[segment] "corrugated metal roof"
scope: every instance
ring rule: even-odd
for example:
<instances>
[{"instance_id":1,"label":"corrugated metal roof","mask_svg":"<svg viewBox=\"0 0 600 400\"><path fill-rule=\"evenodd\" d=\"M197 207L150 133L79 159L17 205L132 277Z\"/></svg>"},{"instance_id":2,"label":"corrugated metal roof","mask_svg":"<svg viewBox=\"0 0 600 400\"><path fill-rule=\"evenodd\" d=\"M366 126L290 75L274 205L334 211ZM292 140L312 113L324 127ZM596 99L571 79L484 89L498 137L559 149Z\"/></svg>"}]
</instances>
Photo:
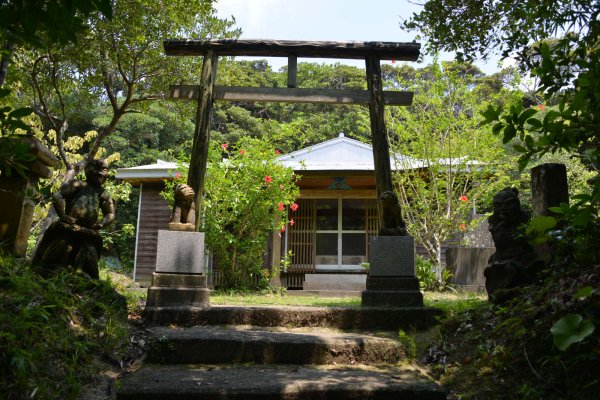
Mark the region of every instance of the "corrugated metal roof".
<instances>
[{"instance_id":1,"label":"corrugated metal roof","mask_svg":"<svg viewBox=\"0 0 600 400\"><path fill-rule=\"evenodd\" d=\"M344 133L340 133L337 138L331 139L297 151L283 155L277 158L281 163L297 171L374 171L374 166L372 146L350 138L345 137ZM153 164L117 169L115 178L127 180L136 180L166 178L174 177L177 170L177 163L158 160ZM393 170L421 168L425 165L423 161L399 154L394 154L390 159L390 163Z\"/></svg>"},{"instance_id":2,"label":"corrugated metal roof","mask_svg":"<svg viewBox=\"0 0 600 400\"><path fill-rule=\"evenodd\" d=\"M159 159L156 163L152 164L126 168L121 168L117 169L115 177L118 179L122 179L126 180L133 179L137 180L142 179L173 178L177 172L177 163L165 161Z\"/></svg>"},{"instance_id":3,"label":"corrugated metal roof","mask_svg":"<svg viewBox=\"0 0 600 400\"><path fill-rule=\"evenodd\" d=\"M340 133L338 137L285 155L280 156L277 160L297 171L374 171L373 151L371 146L350 138L345 137L344 133ZM420 168L425 164L421 161L407 156L396 154L389 158L392 169L407 169Z\"/></svg>"}]
</instances>

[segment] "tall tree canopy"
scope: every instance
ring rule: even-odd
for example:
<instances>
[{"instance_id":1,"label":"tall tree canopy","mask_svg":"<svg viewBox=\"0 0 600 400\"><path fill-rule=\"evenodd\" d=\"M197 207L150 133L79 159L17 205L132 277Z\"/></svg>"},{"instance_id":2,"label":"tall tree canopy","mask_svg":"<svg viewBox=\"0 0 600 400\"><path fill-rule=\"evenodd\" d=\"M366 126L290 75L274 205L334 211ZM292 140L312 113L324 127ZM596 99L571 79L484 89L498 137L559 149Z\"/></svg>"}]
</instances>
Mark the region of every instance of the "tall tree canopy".
<instances>
[{"instance_id":1,"label":"tall tree canopy","mask_svg":"<svg viewBox=\"0 0 600 400\"><path fill-rule=\"evenodd\" d=\"M58 46L47 46L44 50L18 51L16 55L21 74L14 78L30 84L18 86L22 95L48 128L56 132L56 146L67 171L65 180L80 171L86 161L96 156L104 140L115 131L117 125L126 114L143 112L148 106L148 100L163 98L169 83L194 81L194 73L198 71L200 61L165 57L161 42L166 38L179 37L236 37L240 31L231 29L232 21L216 18L213 0L175 1L118 0L112 2L112 19L100 17L89 19L89 29L79 36L77 43ZM105 101L109 105L109 117L96 118L92 128L98 132L84 159L75 163L67 157L63 143L67 137L85 133L70 129L70 124L82 109L96 108Z\"/></svg>"},{"instance_id":2,"label":"tall tree canopy","mask_svg":"<svg viewBox=\"0 0 600 400\"><path fill-rule=\"evenodd\" d=\"M499 51L503 58L514 57L523 71L538 79L540 84L537 90L540 100L560 106L548 114L532 109L524 110L516 106L501 119L499 109L490 108L485 117L490 121L496 121L496 131L502 131L507 142L516 136L525 144L521 149L524 153L521 166L525 165L529 158L562 148L574 152L578 152L595 166L599 166L600 158L600 82L597 78L600 74L600 2L587 0L527 1L523 2L486 0L469 2L440 0L425 1L423 10L402 24L404 28L420 30L427 38L427 47L431 52L444 51L456 52L457 58L471 60L478 56L486 58Z\"/></svg>"},{"instance_id":3,"label":"tall tree canopy","mask_svg":"<svg viewBox=\"0 0 600 400\"><path fill-rule=\"evenodd\" d=\"M532 158L538 158L549 152L556 153L565 150L573 156L579 157L593 170L598 171L600 164L600 61L600 0L578 0L533 1L485 0L473 2L429 0L424 3L424 10L402 24L405 28L421 30L428 38L428 48L433 51L438 50L456 51L459 58L472 59L477 56L487 57L497 49L501 51L503 57L514 56L523 70L539 81L535 94L540 100L540 105L514 105L507 109L490 105L483 115L488 123L493 123L494 132L503 134L504 141L514 143L514 148L521 152L520 167L524 168ZM562 231L561 245L569 244L566 259L577 265L588 266L600 259L600 249L595 244L600 233L600 179L596 176L592 190L586 194L579 194L571 206L565 206L557 211L564 215L568 227ZM552 224L544 225L553 229Z\"/></svg>"}]
</instances>

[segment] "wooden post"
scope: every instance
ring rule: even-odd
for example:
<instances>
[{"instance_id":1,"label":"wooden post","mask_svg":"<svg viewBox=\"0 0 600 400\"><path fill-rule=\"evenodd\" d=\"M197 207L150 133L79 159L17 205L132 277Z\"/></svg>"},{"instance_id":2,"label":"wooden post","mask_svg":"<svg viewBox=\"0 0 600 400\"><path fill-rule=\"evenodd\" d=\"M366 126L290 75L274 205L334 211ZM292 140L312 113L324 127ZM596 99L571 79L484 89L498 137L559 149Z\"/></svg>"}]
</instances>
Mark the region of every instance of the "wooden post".
<instances>
[{"instance_id":1,"label":"wooden post","mask_svg":"<svg viewBox=\"0 0 600 400\"><path fill-rule=\"evenodd\" d=\"M201 215L201 203L204 196L204 183L205 179L208 155L210 126L210 119L212 111L213 97L213 90L216 80L218 56L214 51L208 50L204 56L197 110L192 153L189 170L187 184L192 187L196 194L195 208L196 216L196 231L200 230L202 224Z\"/></svg>"},{"instance_id":2,"label":"wooden post","mask_svg":"<svg viewBox=\"0 0 600 400\"><path fill-rule=\"evenodd\" d=\"M297 86L297 57L295 56L289 56L288 59L288 80L287 87L290 88L296 88Z\"/></svg>"},{"instance_id":3,"label":"wooden post","mask_svg":"<svg viewBox=\"0 0 600 400\"><path fill-rule=\"evenodd\" d=\"M366 58L366 69L368 88L370 95L369 108L371 133L373 149L375 174L376 182L377 202L380 226L385 226L384 222L388 216L383 215L386 210L382 210L380 204L379 200L382 193L388 191L393 191L389 150L384 114L384 109L383 88L381 74L380 59L375 56L370 56Z\"/></svg>"}]
</instances>

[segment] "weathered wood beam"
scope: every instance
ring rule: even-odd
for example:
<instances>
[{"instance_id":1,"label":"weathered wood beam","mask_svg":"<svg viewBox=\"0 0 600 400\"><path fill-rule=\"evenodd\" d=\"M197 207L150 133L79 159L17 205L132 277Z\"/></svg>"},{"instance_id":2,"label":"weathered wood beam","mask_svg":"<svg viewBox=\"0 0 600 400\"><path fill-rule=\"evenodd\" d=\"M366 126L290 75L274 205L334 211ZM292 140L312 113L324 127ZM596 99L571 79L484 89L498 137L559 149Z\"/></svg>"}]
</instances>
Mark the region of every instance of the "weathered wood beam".
<instances>
[{"instance_id":1,"label":"weathered wood beam","mask_svg":"<svg viewBox=\"0 0 600 400\"><path fill-rule=\"evenodd\" d=\"M274 102L309 103L342 104L370 104L370 91L347 89L317 89L295 88L271 88L249 87L233 87L215 86L213 96L215 100L221 101ZM169 97L175 99L193 100L197 99L200 86L194 85L171 85L169 89ZM390 105L407 106L412 104L413 92L391 91L383 91L383 104Z\"/></svg>"},{"instance_id":2,"label":"weathered wood beam","mask_svg":"<svg viewBox=\"0 0 600 400\"><path fill-rule=\"evenodd\" d=\"M214 84L216 80L218 57L216 53L209 51L204 58L200 85L196 96L198 104L196 115L196 123L194 133L192 153L188 174L187 184L192 187L196 194L195 206L196 217L195 221L196 225L196 231L199 231L201 227L201 205L204 195L204 184L206 172L208 156L210 125L210 121L214 96Z\"/></svg>"},{"instance_id":3,"label":"weathered wood beam","mask_svg":"<svg viewBox=\"0 0 600 400\"><path fill-rule=\"evenodd\" d=\"M419 58L420 48L420 43L381 42L377 41L367 42L343 41L306 41L272 40L232 39L211 39L207 40L193 39L170 39L163 42L165 53L171 56L200 56L211 50L221 56L233 56L286 57L291 56L307 58L332 58L355 59L365 59L370 56L374 56L381 60L415 61Z\"/></svg>"}]
</instances>

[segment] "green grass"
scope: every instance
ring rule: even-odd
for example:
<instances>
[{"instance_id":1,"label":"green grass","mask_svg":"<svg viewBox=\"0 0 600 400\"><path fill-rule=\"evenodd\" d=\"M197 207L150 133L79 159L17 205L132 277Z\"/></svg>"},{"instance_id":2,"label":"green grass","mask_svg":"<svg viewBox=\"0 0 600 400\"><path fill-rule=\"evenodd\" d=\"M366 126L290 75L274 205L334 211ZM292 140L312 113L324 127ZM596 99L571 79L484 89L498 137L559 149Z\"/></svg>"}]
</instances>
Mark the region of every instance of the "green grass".
<instances>
[{"instance_id":1,"label":"green grass","mask_svg":"<svg viewBox=\"0 0 600 400\"><path fill-rule=\"evenodd\" d=\"M74 273L62 272L46 279L32 272L29 266L10 257L0 255L0 394L0 398L13 399L30 398L53 399L75 399L83 385L98 373L98 360L118 360L128 340L127 313L122 297L117 294L110 284L104 281L94 281Z\"/></svg>"},{"instance_id":2,"label":"green grass","mask_svg":"<svg viewBox=\"0 0 600 400\"><path fill-rule=\"evenodd\" d=\"M295 296L290 294L264 293L241 292L227 291L212 291L210 298L211 305L246 305L250 306L265 305L297 306L332 307L336 306L353 307L359 307L361 303L360 297L326 298L315 296ZM470 308L486 301L484 296L470 293L450 292L424 292L424 302L426 306L439 308L452 315Z\"/></svg>"},{"instance_id":3,"label":"green grass","mask_svg":"<svg viewBox=\"0 0 600 400\"><path fill-rule=\"evenodd\" d=\"M465 292L424 292L424 306L438 308L443 310L447 316L452 316L483 304L487 304L487 295Z\"/></svg>"},{"instance_id":4,"label":"green grass","mask_svg":"<svg viewBox=\"0 0 600 400\"><path fill-rule=\"evenodd\" d=\"M293 306L309 306L318 307L333 306L356 307L360 306L360 298L356 297L332 298L324 298L316 296L295 296L286 294L268 293L262 293L222 291L212 291L210 297L210 301L212 305L245 305L249 306L266 305Z\"/></svg>"}]
</instances>

